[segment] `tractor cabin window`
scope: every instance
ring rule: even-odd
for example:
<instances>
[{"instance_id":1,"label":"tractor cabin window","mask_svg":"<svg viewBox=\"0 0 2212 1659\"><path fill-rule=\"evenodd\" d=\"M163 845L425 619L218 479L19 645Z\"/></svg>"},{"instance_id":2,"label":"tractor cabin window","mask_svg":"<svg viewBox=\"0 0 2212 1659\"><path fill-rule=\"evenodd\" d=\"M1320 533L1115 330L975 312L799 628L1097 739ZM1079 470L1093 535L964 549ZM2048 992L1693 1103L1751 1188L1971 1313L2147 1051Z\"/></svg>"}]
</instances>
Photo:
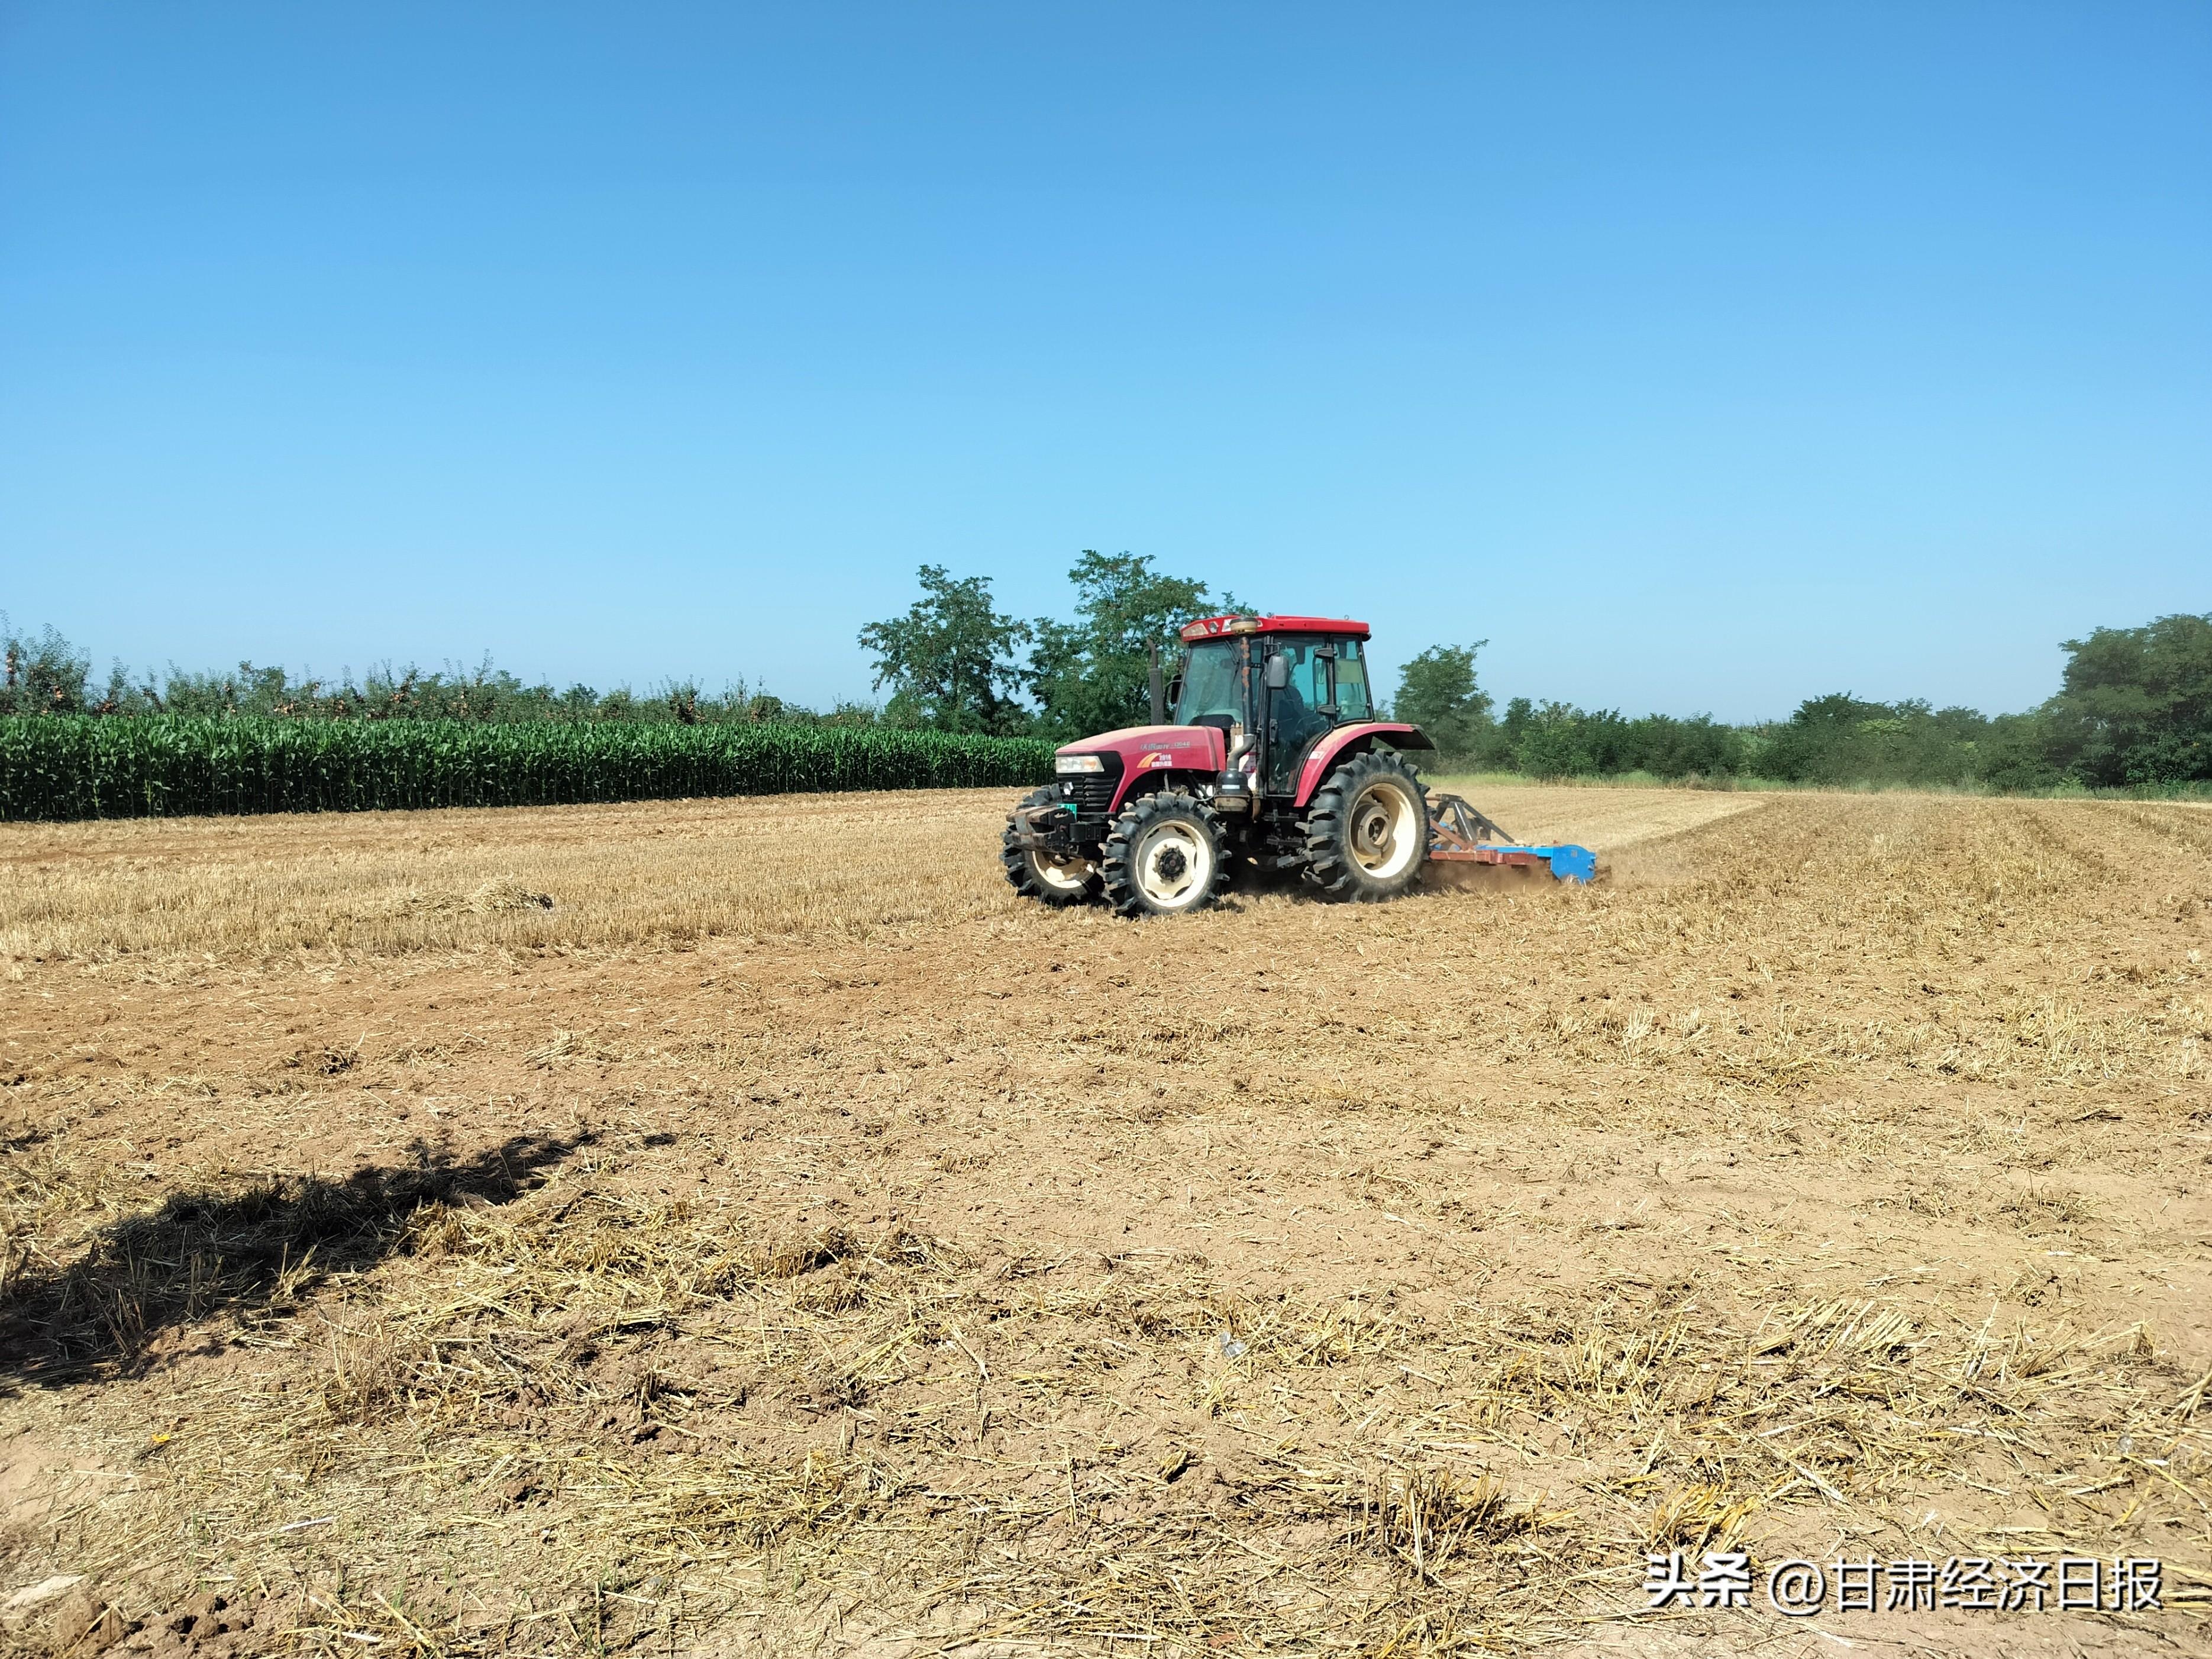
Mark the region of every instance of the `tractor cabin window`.
<instances>
[{"instance_id":1,"label":"tractor cabin window","mask_svg":"<svg viewBox=\"0 0 2212 1659\"><path fill-rule=\"evenodd\" d=\"M1278 647L1291 659L1290 690L1297 703L1316 713L1334 708L1337 723L1372 718L1362 641L1306 637L1285 638Z\"/></svg>"},{"instance_id":2,"label":"tractor cabin window","mask_svg":"<svg viewBox=\"0 0 2212 1659\"><path fill-rule=\"evenodd\" d=\"M1364 642L1357 640L1343 640L1337 642L1338 655L1335 665L1335 692L1340 721L1364 721L1373 718L1365 670Z\"/></svg>"},{"instance_id":3,"label":"tractor cabin window","mask_svg":"<svg viewBox=\"0 0 2212 1659\"><path fill-rule=\"evenodd\" d=\"M1306 710L1317 711L1332 702L1328 659L1322 654L1322 647L1329 642L1314 636L1292 636L1281 640L1278 648L1291 659L1289 684L1284 694Z\"/></svg>"},{"instance_id":4,"label":"tractor cabin window","mask_svg":"<svg viewBox=\"0 0 2212 1659\"><path fill-rule=\"evenodd\" d=\"M1191 647L1182 668L1173 716L1175 724L1188 725L1207 715L1231 717L1241 727L1246 717L1240 672L1243 653L1243 641L1203 641Z\"/></svg>"}]
</instances>

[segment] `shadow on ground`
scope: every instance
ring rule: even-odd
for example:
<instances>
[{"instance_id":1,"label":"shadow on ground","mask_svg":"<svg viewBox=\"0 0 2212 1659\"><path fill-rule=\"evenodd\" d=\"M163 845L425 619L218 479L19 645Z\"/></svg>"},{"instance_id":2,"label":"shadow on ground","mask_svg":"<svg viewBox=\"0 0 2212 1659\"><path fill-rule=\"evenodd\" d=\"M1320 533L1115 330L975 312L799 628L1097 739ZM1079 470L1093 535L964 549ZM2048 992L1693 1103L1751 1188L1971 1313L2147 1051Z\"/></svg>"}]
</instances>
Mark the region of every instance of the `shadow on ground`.
<instances>
[{"instance_id":1,"label":"shadow on ground","mask_svg":"<svg viewBox=\"0 0 2212 1659\"><path fill-rule=\"evenodd\" d=\"M433 1205L506 1203L544 1183L545 1172L596 1137L585 1132L568 1137L520 1136L464 1160L438 1154L417 1141L406 1165L363 1167L344 1180L285 1176L235 1187L173 1194L156 1209L125 1217L105 1229L67 1266L45 1273L26 1258L0 1264L0 1396L18 1383L50 1387L100 1380L161 1360L169 1335L219 1314L249 1325L288 1316L321 1283L333 1276L360 1273L407 1249L416 1212Z\"/></svg>"}]
</instances>

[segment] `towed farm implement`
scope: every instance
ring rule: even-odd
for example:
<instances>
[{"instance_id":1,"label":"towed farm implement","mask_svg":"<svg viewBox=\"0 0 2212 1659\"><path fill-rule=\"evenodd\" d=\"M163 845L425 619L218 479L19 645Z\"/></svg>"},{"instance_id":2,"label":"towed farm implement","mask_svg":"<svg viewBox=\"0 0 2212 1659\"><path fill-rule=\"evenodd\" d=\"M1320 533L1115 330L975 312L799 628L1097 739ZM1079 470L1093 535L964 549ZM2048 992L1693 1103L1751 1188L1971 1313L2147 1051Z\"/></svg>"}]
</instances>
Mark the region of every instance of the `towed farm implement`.
<instances>
[{"instance_id":1,"label":"towed farm implement","mask_svg":"<svg viewBox=\"0 0 2212 1659\"><path fill-rule=\"evenodd\" d=\"M1564 882L1586 883L1596 873L1594 854L1577 845L1520 845L1462 797L1429 793L1404 753L1435 748L1417 726L1374 718L1366 668L1367 624L1346 619L1274 615L1205 617L1182 629L1183 652L1170 682L1153 674L1153 723L1103 733L1059 748L1054 783L1029 794L1012 812L1001 854L1008 878L1021 893L1056 907L1103 901L1125 915L1180 914L1204 908L1225 890L1239 866L1291 872L1330 897L1375 902L1407 892L1429 861L1542 871Z\"/></svg>"}]
</instances>

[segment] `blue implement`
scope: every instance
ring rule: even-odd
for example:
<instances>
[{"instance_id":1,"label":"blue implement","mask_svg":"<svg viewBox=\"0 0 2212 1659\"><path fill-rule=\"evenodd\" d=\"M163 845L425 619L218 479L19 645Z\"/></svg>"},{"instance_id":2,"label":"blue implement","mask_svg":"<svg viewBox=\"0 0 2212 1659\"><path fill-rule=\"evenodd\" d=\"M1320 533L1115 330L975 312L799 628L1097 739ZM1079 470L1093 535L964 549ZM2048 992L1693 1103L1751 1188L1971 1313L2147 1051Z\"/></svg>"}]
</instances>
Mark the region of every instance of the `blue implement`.
<instances>
[{"instance_id":1,"label":"blue implement","mask_svg":"<svg viewBox=\"0 0 2212 1659\"><path fill-rule=\"evenodd\" d=\"M1595 854L1589 849L1575 844L1517 846L1477 845L1475 853L1496 855L1488 861L1506 862L1539 861L1544 863L1556 879L1585 884L1595 878L1596 865Z\"/></svg>"},{"instance_id":2,"label":"blue implement","mask_svg":"<svg viewBox=\"0 0 2212 1659\"><path fill-rule=\"evenodd\" d=\"M1596 858L1590 849L1574 844L1534 845L1512 842L1502 828L1459 796L1438 795L1431 799L1431 836L1428 856L1435 860L1526 866L1542 866L1558 880L1579 884L1590 883L1596 872Z\"/></svg>"}]
</instances>

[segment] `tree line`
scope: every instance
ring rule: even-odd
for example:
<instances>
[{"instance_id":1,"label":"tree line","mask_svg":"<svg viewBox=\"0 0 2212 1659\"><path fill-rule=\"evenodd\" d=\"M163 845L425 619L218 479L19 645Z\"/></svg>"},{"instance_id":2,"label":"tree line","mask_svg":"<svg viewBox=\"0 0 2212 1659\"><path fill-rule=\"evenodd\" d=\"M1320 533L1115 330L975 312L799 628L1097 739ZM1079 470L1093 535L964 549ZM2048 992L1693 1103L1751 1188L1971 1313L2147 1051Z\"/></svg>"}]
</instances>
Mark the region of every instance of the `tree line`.
<instances>
[{"instance_id":1,"label":"tree line","mask_svg":"<svg viewBox=\"0 0 2212 1659\"><path fill-rule=\"evenodd\" d=\"M2068 657L2057 692L2036 710L1996 716L1913 700L1886 704L1840 691L1808 699L1785 720L1731 726L1706 716L1639 715L1516 696L1500 708L1479 681L1476 658L1484 643L1431 646L1404 665L1390 707L1395 717L1420 725L1437 744L1443 767L1516 772L1540 778L1644 775L1662 779L2038 790L2064 787L2154 787L2212 781L2212 616L2177 614L2135 628L2101 628L2063 645ZM1172 649L1181 624L1194 617L1241 609L1231 595L1158 570L1148 557L1084 552L1069 574L1075 595L1073 621L1024 621L996 611L986 577L955 578L939 566L920 570L922 596L903 616L869 625L859 636L877 662L876 689L892 692L885 717L950 730L1071 738L1147 720L1150 648Z\"/></svg>"},{"instance_id":2,"label":"tree line","mask_svg":"<svg viewBox=\"0 0 2212 1659\"><path fill-rule=\"evenodd\" d=\"M476 669L380 671L326 683L245 662L234 674L171 671L161 682L115 667L103 685L92 677L89 657L53 633L19 636L0 619L0 714L248 714L306 719L874 726L1061 741L1148 720L1151 651L1173 651L1181 624L1195 617L1243 609L1231 593L1159 569L1150 556L1084 550L1071 570L1072 617L1023 619L998 610L988 580L927 564L917 573L921 595L902 614L866 625L858 634L885 701L812 710L736 683L717 695L673 679L648 694L527 684L486 662ZM2212 782L2212 615L2177 614L2132 628L2101 628L2062 646L2068 656L2057 693L2035 710L1997 716L1914 700L1884 704L1841 691L1807 699L1788 719L1732 726L1706 716L1638 715L1515 696L1499 707L1477 673L1482 642L1428 647L1403 667L1390 708L1396 717L1419 723L1437 744L1441 767L1516 772L1539 778L1643 775L1660 779L2035 790L2059 787L2155 787Z\"/></svg>"},{"instance_id":3,"label":"tree line","mask_svg":"<svg viewBox=\"0 0 2212 1659\"><path fill-rule=\"evenodd\" d=\"M1399 717L1419 722L1449 756L1466 765L1549 777L1642 773L1662 778L1753 779L1813 785L1885 784L2032 791L2063 787L2150 788L2212 781L2212 616L2176 614L2134 628L2103 628L2061 645L2068 656L2057 694L2028 713L1988 716L1967 707L1936 708L1923 699L1883 704L1840 691L1805 700L1787 720L1731 726L1704 716L1625 715L1517 696L1499 713L1475 675L1476 646L1430 647L1404 667L1395 708Z\"/></svg>"},{"instance_id":4,"label":"tree line","mask_svg":"<svg viewBox=\"0 0 2212 1659\"><path fill-rule=\"evenodd\" d=\"M293 678L284 668L240 662L234 671L186 671L172 665L165 675L134 674L118 662L103 682L94 676L90 655L48 627L38 635L18 634L0 612L0 715L59 714L111 716L256 717L319 720L432 720L479 723L543 722L736 726L763 723L836 726L874 726L880 713L872 704L844 702L820 712L792 703L737 680L718 693L703 690L695 680L670 679L642 695L624 685L604 692L586 684L529 684L485 659L476 667L374 669L360 677Z\"/></svg>"}]
</instances>

